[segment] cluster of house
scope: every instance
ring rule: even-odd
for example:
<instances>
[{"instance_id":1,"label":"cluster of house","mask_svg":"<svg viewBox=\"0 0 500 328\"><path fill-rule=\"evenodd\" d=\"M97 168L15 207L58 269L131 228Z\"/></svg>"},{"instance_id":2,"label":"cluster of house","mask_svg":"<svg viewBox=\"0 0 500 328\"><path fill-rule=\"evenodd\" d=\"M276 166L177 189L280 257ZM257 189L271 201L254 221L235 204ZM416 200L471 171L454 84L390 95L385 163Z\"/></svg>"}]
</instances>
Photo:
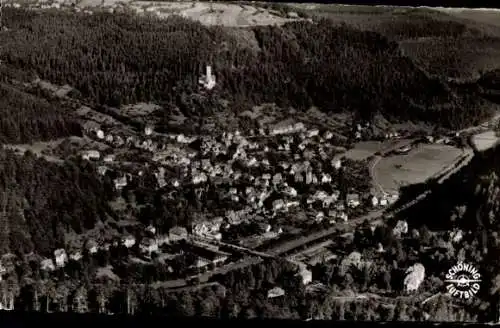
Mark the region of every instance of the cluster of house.
<instances>
[{"instance_id":1,"label":"cluster of house","mask_svg":"<svg viewBox=\"0 0 500 328\"><path fill-rule=\"evenodd\" d=\"M122 236L121 240L117 240L99 243L92 239L87 240L82 249L69 252L62 248L54 250L52 258L42 258L40 262L40 267L42 271L51 272L59 268L64 268L69 261L79 261L83 258L83 253L86 252L91 255L103 251L108 251L113 247L125 247L129 249L135 248L140 254L150 258L153 253L160 255L164 252L160 248L164 245L172 245L177 243L182 240L189 241L188 246L183 248L181 254L175 254L181 256L188 255L192 260L191 267L199 269L213 265L218 265L222 264L229 258L230 254L221 251L215 246L198 242L191 242L186 228L177 226L170 229L167 234L158 234L153 226L149 226L145 228L146 235L139 240L133 235ZM0 280L2 275L3 271L0 271ZM4 267L0 266L0 270Z\"/></svg>"},{"instance_id":2,"label":"cluster of house","mask_svg":"<svg viewBox=\"0 0 500 328\"><path fill-rule=\"evenodd\" d=\"M346 195L342 195L335 180L336 173L343 168L342 160L330 141L333 137L332 131L306 128L303 123L291 123L272 128L253 130L246 137L238 131L223 133L217 136L199 136L199 149L189 147L198 137L187 137L183 135L166 135L157 142L153 142L150 138L154 132L152 126L147 126L143 132L145 140L130 136L126 138L110 135L95 127L92 128L93 134L97 139L111 143L116 147L123 145L140 148L152 155L151 162L159 168L155 174L159 188L175 189L186 188L193 188L199 198L212 186L217 192L209 197L216 197L227 206L222 217L200 223L192 229L195 234L221 240L220 229L223 224L236 225L245 221L251 221L258 217L267 221L279 216L288 215L299 207L308 209L308 215L316 222L327 220L332 224L339 220L348 221L349 209L354 209L364 204L365 197L355 192ZM121 177L116 178L114 182L117 189L123 188L134 177L129 173L124 173ZM374 196L371 200L373 206L385 206L396 200L398 196L378 199ZM91 150L82 153L83 158L100 160L99 151ZM262 230L262 238L273 238L278 236L278 227L273 231ZM166 177L166 168L173 169L178 175ZM303 188L315 191L309 195L301 195ZM105 174L107 169L106 165L100 165L99 174ZM108 156L104 163L114 160Z\"/></svg>"},{"instance_id":3,"label":"cluster of house","mask_svg":"<svg viewBox=\"0 0 500 328\"><path fill-rule=\"evenodd\" d=\"M343 167L340 159L331 160L327 153L327 146L317 148L313 138L321 139L318 129L292 136L283 133L288 131L297 132L292 129L281 128L277 131L270 131L274 136L271 142L250 140L258 138L246 138L237 132L224 134L221 139L209 138L203 140L202 149L203 160L191 163L186 171L191 177L190 184L198 187L213 183L218 185L217 191L220 199L232 205L227 208L223 218L214 221L200 222L193 232L218 239L222 222L234 225L257 217L271 219L279 215L285 215L301 205L312 210L317 209L317 202L324 206L318 210L315 219L320 221L325 217L324 213L325 209L331 220L338 219L347 220L346 205L353 208L359 205L359 194L347 195L347 199L342 199L340 191L336 190L333 175ZM313 187L318 191L305 201L299 191L305 186ZM225 156L230 159L220 163L215 163L207 157L212 154ZM279 233L279 227L277 232L262 228L263 237L276 237ZM277 161L268 157L277 155L282 158ZM329 195L320 189L334 189ZM332 137L328 131L324 134L327 139Z\"/></svg>"},{"instance_id":4,"label":"cluster of house","mask_svg":"<svg viewBox=\"0 0 500 328\"><path fill-rule=\"evenodd\" d=\"M308 217L313 221L319 222L326 220L332 224L348 220L350 211L371 202L372 207L386 206L397 200L397 196L378 198L374 196L370 199L354 191L348 194L341 194L336 177L337 173L344 167L337 150L331 141L334 135L330 130L307 129L303 123L290 123L269 128L252 130L246 136L238 131L223 133L217 136L198 136L190 137L180 134L162 135L153 137L154 131L152 126L146 126L141 137L122 137L106 133L98 127L92 126L91 133L94 137L115 147L127 146L142 150L151 157L150 167L156 167L157 187L174 191L178 189L191 188L195 190L196 197L208 196L218 198L223 207L218 215L201 222L196 222L192 228L193 234L217 240L222 240L221 228L246 222L256 222L267 224L277 217L290 216L298 209L306 209ZM274 224L262 229L258 237L262 240L276 238L283 229ZM123 188L133 177L132 173L124 172L114 182L117 189ZM99 151L91 150L82 153L83 157L90 160L100 160ZM99 166L99 173L104 175L108 169L105 163L115 160L111 154L103 157L104 165ZM176 176L166 176L167 168L176 172ZM305 196L301 190L314 190ZM199 149L190 147L196 140ZM359 126L358 131L366 128ZM141 175L142 171L133 174Z\"/></svg>"}]
</instances>

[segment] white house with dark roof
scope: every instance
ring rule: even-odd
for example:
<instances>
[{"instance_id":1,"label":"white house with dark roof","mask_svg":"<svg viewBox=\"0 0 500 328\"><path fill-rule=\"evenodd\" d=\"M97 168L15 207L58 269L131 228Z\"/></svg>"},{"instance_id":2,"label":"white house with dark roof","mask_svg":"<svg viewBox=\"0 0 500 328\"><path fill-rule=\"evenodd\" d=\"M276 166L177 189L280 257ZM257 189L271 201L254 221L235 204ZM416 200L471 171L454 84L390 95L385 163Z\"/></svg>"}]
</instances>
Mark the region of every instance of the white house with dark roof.
<instances>
[{"instance_id":1,"label":"white house with dark roof","mask_svg":"<svg viewBox=\"0 0 500 328\"><path fill-rule=\"evenodd\" d=\"M273 298L280 297L285 295L285 291L281 288L279 287L274 287L268 291L267 298Z\"/></svg>"},{"instance_id":2,"label":"white house with dark roof","mask_svg":"<svg viewBox=\"0 0 500 328\"><path fill-rule=\"evenodd\" d=\"M55 270L55 266L53 260L51 259L43 259L40 264L41 266L41 270L44 271L50 272Z\"/></svg>"},{"instance_id":3,"label":"white house with dark roof","mask_svg":"<svg viewBox=\"0 0 500 328\"><path fill-rule=\"evenodd\" d=\"M100 152L96 150L86 150L88 151L83 151L81 154L82 159L89 160L99 160L100 156Z\"/></svg>"},{"instance_id":4,"label":"white house with dark roof","mask_svg":"<svg viewBox=\"0 0 500 328\"><path fill-rule=\"evenodd\" d=\"M54 255L56 266L59 267L63 267L65 266L68 259L66 252L64 249L57 249L54 251Z\"/></svg>"}]
</instances>

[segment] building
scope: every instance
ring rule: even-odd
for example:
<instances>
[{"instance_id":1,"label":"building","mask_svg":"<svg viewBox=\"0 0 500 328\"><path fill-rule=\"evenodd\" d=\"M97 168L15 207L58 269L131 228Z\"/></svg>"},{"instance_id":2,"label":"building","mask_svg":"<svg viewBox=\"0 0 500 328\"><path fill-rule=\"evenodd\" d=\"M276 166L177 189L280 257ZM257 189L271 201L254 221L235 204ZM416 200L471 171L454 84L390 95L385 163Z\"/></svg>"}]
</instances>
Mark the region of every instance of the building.
<instances>
[{"instance_id":1,"label":"building","mask_svg":"<svg viewBox=\"0 0 500 328\"><path fill-rule=\"evenodd\" d=\"M150 136L153 132L153 130L152 126L148 125L147 125L144 130L144 132L146 136Z\"/></svg>"},{"instance_id":2,"label":"building","mask_svg":"<svg viewBox=\"0 0 500 328\"><path fill-rule=\"evenodd\" d=\"M98 249L98 245L96 241L92 239L89 239L86 243L85 248L86 246L87 251L91 254L93 254L97 253Z\"/></svg>"},{"instance_id":3,"label":"building","mask_svg":"<svg viewBox=\"0 0 500 328\"><path fill-rule=\"evenodd\" d=\"M393 229L393 235L397 237L399 237L403 234L407 234L408 232L408 224L407 222L403 220L399 220L396 225Z\"/></svg>"},{"instance_id":4,"label":"building","mask_svg":"<svg viewBox=\"0 0 500 328\"><path fill-rule=\"evenodd\" d=\"M108 169L106 166L99 166L97 170L99 175L104 176L106 173Z\"/></svg>"},{"instance_id":5,"label":"building","mask_svg":"<svg viewBox=\"0 0 500 328\"><path fill-rule=\"evenodd\" d=\"M394 194L388 195L388 203L390 204L394 204L399 198L399 194L395 193L397 194Z\"/></svg>"},{"instance_id":6,"label":"building","mask_svg":"<svg viewBox=\"0 0 500 328\"><path fill-rule=\"evenodd\" d=\"M151 255L151 253L159 251L158 250L158 244L156 240L157 239L149 238L144 238L141 242L139 246L140 250L144 253L148 253L146 254Z\"/></svg>"},{"instance_id":7,"label":"building","mask_svg":"<svg viewBox=\"0 0 500 328\"><path fill-rule=\"evenodd\" d=\"M174 242L186 239L188 234L186 228L177 226L178 227L174 227L169 230L169 240L172 242Z\"/></svg>"},{"instance_id":8,"label":"building","mask_svg":"<svg viewBox=\"0 0 500 328\"><path fill-rule=\"evenodd\" d=\"M156 233L156 228L154 226L150 225L146 227L145 230L147 232L153 235L157 234Z\"/></svg>"},{"instance_id":9,"label":"building","mask_svg":"<svg viewBox=\"0 0 500 328\"><path fill-rule=\"evenodd\" d=\"M6 269L5 268L2 264L1 262L0 265L0 280L1 282L3 278L2 278L5 273L6 273Z\"/></svg>"},{"instance_id":10,"label":"building","mask_svg":"<svg viewBox=\"0 0 500 328\"><path fill-rule=\"evenodd\" d=\"M122 243L126 248L130 248L135 245L136 241L135 237L131 236L127 236L122 239Z\"/></svg>"},{"instance_id":11,"label":"building","mask_svg":"<svg viewBox=\"0 0 500 328\"><path fill-rule=\"evenodd\" d=\"M187 250L195 256L194 266L197 268L201 268L206 267L210 265L217 266L222 264L229 258L230 254L220 251L217 249L211 249L197 245L190 245Z\"/></svg>"},{"instance_id":12,"label":"building","mask_svg":"<svg viewBox=\"0 0 500 328\"><path fill-rule=\"evenodd\" d=\"M122 178L117 178L113 180L116 189L119 190L123 189L128 184L127 177L125 176L120 177Z\"/></svg>"},{"instance_id":13,"label":"building","mask_svg":"<svg viewBox=\"0 0 500 328\"><path fill-rule=\"evenodd\" d=\"M0 311L10 311L14 310L14 296L12 292L4 292L0 301Z\"/></svg>"},{"instance_id":14,"label":"building","mask_svg":"<svg viewBox=\"0 0 500 328\"><path fill-rule=\"evenodd\" d=\"M307 269L306 265L305 265L302 263L300 263L299 266L299 270L298 275L300 275L302 279L304 285L306 285L312 282L312 272L308 270Z\"/></svg>"},{"instance_id":15,"label":"building","mask_svg":"<svg viewBox=\"0 0 500 328\"><path fill-rule=\"evenodd\" d=\"M281 288L279 287L275 287L271 289L269 289L267 297L269 298L273 298L280 297L285 295L285 291Z\"/></svg>"},{"instance_id":16,"label":"building","mask_svg":"<svg viewBox=\"0 0 500 328\"><path fill-rule=\"evenodd\" d=\"M71 260L75 261L79 261L82 257L82 256L81 252L77 251L75 252L70 254L69 257Z\"/></svg>"},{"instance_id":17,"label":"building","mask_svg":"<svg viewBox=\"0 0 500 328\"><path fill-rule=\"evenodd\" d=\"M358 194L348 194L346 197L346 202L348 207L354 208L358 207L360 205L360 201L359 196Z\"/></svg>"},{"instance_id":18,"label":"building","mask_svg":"<svg viewBox=\"0 0 500 328\"><path fill-rule=\"evenodd\" d=\"M425 278L425 268L422 264L418 263L417 263L406 270L406 275L403 282L404 284L405 290L408 292L412 292L417 290Z\"/></svg>"},{"instance_id":19,"label":"building","mask_svg":"<svg viewBox=\"0 0 500 328\"><path fill-rule=\"evenodd\" d=\"M108 154L110 155L106 155L103 159L104 162L113 162L115 159L115 155L113 154Z\"/></svg>"},{"instance_id":20,"label":"building","mask_svg":"<svg viewBox=\"0 0 500 328\"><path fill-rule=\"evenodd\" d=\"M205 75L202 76L199 80L199 82L205 89L210 90L214 88L216 84L216 79L214 75L212 75L212 68L209 64L206 68Z\"/></svg>"},{"instance_id":21,"label":"building","mask_svg":"<svg viewBox=\"0 0 500 328\"><path fill-rule=\"evenodd\" d=\"M105 135L103 131L101 130L97 130L96 134L97 138L102 140L103 139L105 138Z\"/></svg>"},{"instance_id":22,"label":"building","mask_svg":"<svg viewBox=\"0 0 500 328\"><path fill-rule=\"evenodd\" d=\"M40 264L41 264L41 269L42 271L46 271L51 272L49 271L54 271L55 269L54 263L52 259L43 259Z\"/></svg>"},{"instance_id":23,"label":"building","mask_svg":"<svg viewBox=\"0 0 500 328\"><path fill-rule=\"evenodd\" d=\"M54 251L55 262L57 267L64 267L68 259L66 252L64 249L58 249Z\"/></svg>"},{"instance_id":24,"label":"building","mask_svg":"<svg viewBox=\"0 0 500 328\"><path fill-rule=\"evenodd\" d=\"M95 150L88 150L83 152L82 151L81 157L86 160L98 160L100 159L100 155L99 151Z\"/></svg>"},{"instance_id":25,"label":"building","mask_svg":"<svg viewBox=\"0 0 500 328\"><path fill-rule=\"evenodd\" d=\"M271 226L270 224L264 223L259 223L258 225L260 230L265 233L270 232L272 227Z\"/></svg>"}]
</instances>

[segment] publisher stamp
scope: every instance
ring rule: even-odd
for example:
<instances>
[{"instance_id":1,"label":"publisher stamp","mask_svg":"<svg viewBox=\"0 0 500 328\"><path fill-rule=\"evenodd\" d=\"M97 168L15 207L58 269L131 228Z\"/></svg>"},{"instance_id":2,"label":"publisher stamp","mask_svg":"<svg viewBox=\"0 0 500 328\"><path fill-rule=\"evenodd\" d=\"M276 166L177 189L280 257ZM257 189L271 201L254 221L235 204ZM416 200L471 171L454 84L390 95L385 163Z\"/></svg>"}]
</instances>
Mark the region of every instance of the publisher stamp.
<instances>
[{"instance_id":1,"label":"publisher stamp","mask_svg":"<svg viewBox=\"0 0 500 328\"><path fill-rule=\"evenodd\" d=\"M473 265L466 263L460 262L455 265L449 269L445 277L446 288L448 292L451 296L463 299L469 299L476 295L480 289L481 275L477 269Z\"/></svg>"}]
</instances>

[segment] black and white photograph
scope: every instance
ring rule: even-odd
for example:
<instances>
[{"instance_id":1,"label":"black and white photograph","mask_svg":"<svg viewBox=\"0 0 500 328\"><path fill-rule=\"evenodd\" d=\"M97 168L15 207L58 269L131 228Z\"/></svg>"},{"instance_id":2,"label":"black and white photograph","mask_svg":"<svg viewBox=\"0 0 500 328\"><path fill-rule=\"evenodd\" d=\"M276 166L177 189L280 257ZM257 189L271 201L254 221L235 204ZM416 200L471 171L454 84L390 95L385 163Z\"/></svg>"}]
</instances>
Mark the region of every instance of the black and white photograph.
<instances>
[{"instance_id":1,"label":"black and white photograph","mask_svg":"<svg viewBox=\"0 0 500 328\"><path fill-rule=\"evenodd\" d=\"M315 325L400 323L500 324L500 9L425 1L419 4L372 3L134 0L0 0L0 327L21 327L23 321L63 316L75 324L93 325L91 318L128 320L155 318L155 325L198 324L246 323Z\"/></svg>"}]
</instances>

